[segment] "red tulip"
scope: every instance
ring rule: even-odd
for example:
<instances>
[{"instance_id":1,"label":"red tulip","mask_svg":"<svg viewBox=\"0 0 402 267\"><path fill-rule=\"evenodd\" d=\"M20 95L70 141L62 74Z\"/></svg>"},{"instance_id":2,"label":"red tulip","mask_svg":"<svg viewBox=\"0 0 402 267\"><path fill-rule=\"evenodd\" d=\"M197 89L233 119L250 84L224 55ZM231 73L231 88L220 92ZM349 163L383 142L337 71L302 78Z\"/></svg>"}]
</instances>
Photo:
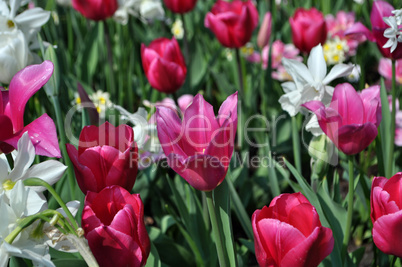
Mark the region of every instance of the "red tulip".
<instances>
[{"instance_id":1,"label":"red tulip","mask_svg":"<svg viewBox=\"0 0 402 267\"><path fill-rule=\"evenodd\" d=\"M388 39L389 38L384 37L384 32L389 26L384 22L383 17L393 16L392 12L395 8L387 2L383 1L374 1L371 12L370 19L372 26L372 32L361 23L357 23L346 31L345 35L353 34L354 35L362 35L366 36L369 40L377 43L378 48L384 57L392 59L402 59L402 46L398 45L393 53L391 53L390 48L383 48Z\"/></svg>"},{"instance_id":2,"label":"red tulip","mask_svg":"<svg viewBox=\"0 0 402 267\"><path fill-rule=\"evenodd\" d=\"M107 186L118 185L130 191L135 183L138 166L137 165L137 147L134 141L134 134L132 128L126 125L121 125L116 127L106 122L99 127L93 126L88 126L84 127L80 134L78 150L71 144L66 144L68 154L74 166L75 173L78 184L84 195L89 191L95 192L99 192Z\"/></svg>"},{"instance_id":3,"label":"red tulip","mask_svg":"<svg viewBox=\"0 0 402 267\"><path fill-rule=\"evenodd\" d=\"M150 43L151 44L147 47L142 43L141 49L142 63L145 74L151 86L161 92L168 93L172 93L178 90L184 83L187 71L184 59L179 46L175 38L170 39L164 38L159 38Z\"/></svg>"},{"instance_id":4,"label":"red tulip","mask_svg":"<svg viewBox=\"0 0 402 267\"><path fill-rule=\"evenodd\" d=\"M109 267L126 266L135 267L144 266L150 252L150 240L144 224L144 207L139 194L131 194L123 188L117 186L105 187L100 193L88 192L85 199L84 209L82 213L82 224L88 244L98 263L103 267Z\"/></svg>"},{"instance_id":5,"label":"red tulip","mask_svg":"<svg viewBox=\"0 0 402 267\"><path fill-rule=\"evenodd\" d=\"M321 129L342 152L349 155L357 154L363 150L374 140L378 133L377 129L381 121L381 108L380 91L379 86L375 86L365 89L361 93L357 93L349 83L340 84L335 87L332 99L329 108L325 107L323 103L319 101L311 101L302 105L316 114Z\"/></svg>"},{"instance_id":6,"label":"red tulip","mask_svg":"<svg viewBox=\"0 0 402 267\"><path fill-rule=\"evenodd\" d=\"M171 10L172 12L181 14L186 13L192 10L195 6L197 2L197 0L163 0L163 1L167 8Z\"/></svg>"},{"instance_id":7,"label":"red tulip","mask_svg":"<svg viewBox=\"0 0 402 267\"><path fill-rule=\"evenodd\" d=\"M118 0L72 0L72 4L73 8L80 12L84 16L89 19L96 20L94 21L104 20L114 15L115 12L118 8Z\"/></svg>"},{"instance_id":8,"label":"red tulip","mask_svg":"<svg viewBox=\"0 0 402 267\"><path fill-rule=\"evenodd\" d=\"M259 18L257 10L251 0L243 1L239 0L235 0L231 2L227 2L222 0L217 0L210 12L207 13L204 22L205 27L209 28L213 32L220 43L224 46L230 48L240 48L250 41L252 35L252 31L257 27Z\"/></svg>"},{"instance_id":9,"label":"red tulip","mask_svg":"<svg viewBox=\"0 0 402 267\"><path fill-rule=\"evenodd\" d=\"M53 72L53 63L45 60L42 64L29 66L19 71L12 79L9 86L9 90L5 90L0 86L0 153L8 153L17 148L18 141L24 132L28 132L35 149L35 154L51 157L61 157L55 124L51 118L46 113L29 124L24 127L24 113L25 107L28 101L50 78Z\"/></svg>"},{"instance_id":10,"label":"red tulip","mask_svg":"<svg viewBox=\"0 0 402 267\"><path fill-rule=\"evenodd\" d=\"M292 32L292 37L294 45L302 52L309 53L311 49L319 44L324 44L326 40L327 36L327 32L326 23L323 15L321 12L314 8L307 10L302 8L298 8L293 16L289 20Z\"/></svg>"},{"instance_id":11,"label":"red tulip","mask_svg":"<svg viewBox=\"0 0 402 267\"><path fill-rule=\"evenodd\" d=\"M255 251L257 260L260 266L283 266L302 267L316 266L331 253L334 245L334 241L331 229L321 226L317 211L301 193L295 193L293 194L282 194L274 198L269 206L255 211L252 216L252 224L255 241Z\"/></svg>"},{"instance_id":12,"label":"red tulip","mask_svg":"<svg viewBox=\"0 0 402 267\"><path fill-rule=\"evenodd\" d=\"M208 103L204 99L200 94L196 95L188 108L184 111L183 122L180 119L175 111L166 107L158 106L156 114L158 136L169 165L174 170L180 175L192 186L197 190L206 191L211 191L221 183L226 175L233 152L234 142L237 126L237 92L227 98L221 106L219 110L219 115L215 117L213 107Z\"/></svg>"},{"instance_id":13,"label":"red tulip","mask_svg":"<svg viewBox=\"0 0 402 267\"><path fill-rule=\"evenodd\" d=\"M387 254L391 254L402 258L402 248L401 244L402 236L402 172L399 172L389 179L382 177L374 177L372 184L370 201L371 203L371 217L373 224L372 234L375 245L382 251Z\"/></svg>"}]
</instances>

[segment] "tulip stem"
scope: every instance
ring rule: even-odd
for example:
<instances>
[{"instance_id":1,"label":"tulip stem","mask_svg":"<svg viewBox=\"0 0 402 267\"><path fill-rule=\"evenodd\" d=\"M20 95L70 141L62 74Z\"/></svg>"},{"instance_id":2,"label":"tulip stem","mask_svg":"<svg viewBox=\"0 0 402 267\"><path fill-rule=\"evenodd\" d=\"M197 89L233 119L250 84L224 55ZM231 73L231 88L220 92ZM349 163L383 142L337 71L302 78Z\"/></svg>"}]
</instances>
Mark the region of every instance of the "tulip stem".
<instances>
[{"instance_id":1,"label":"tulip stem","mask_svg":"<svg viewBox=\"0 0 402 267\"><path fill-rule=\"evenodd\" d=\"M113 70L113 53L111 45L110 31L108 27L108 25L106 21L105 20L103 24L104 28L104 33L107 51L108 68L109 72L108 78L109 84L109 91L112 97L115 97L115 82Z\"/></svg>"},{"instance_id":2,"label":"tulip stem","mask_svg":"<svg viewBox=\"0 0 402 267\"><path fill-rule=\"evenodd\" d=\"M224 248L222 240L222 236L215 211L215 207L213 197L213 191L208 191L210 192L205 192L207 200L208 209L209 211L212 228L213 235L215 239L215 242L220 266L223 267L229 266L227 262L227 258L224 252Z\"/></svg>"},{"instance_id":3,"label":"tulip stem","mask_svg":"<svg viewBox=\"0 0 402 267\"><path fill-rule=\"evenodd\" d=\"M243 73L241 63L240 51L237 47L235 50L237 65L239 81L239 93L242 99L244 96L244 88Z\"/></svg>"},{"instance_id":4,"label":"tulip stem","mask_svg":"<svg viewBox=\"0 0 402 267\"><path fill-rule=\"evenodd\" d=\"M292 117L291 119L292 129L292 136L293 150L295 165L297 170L300 174L301 176L302 172L301 162L300 151L300 142L299 133L297 125L296 117Z\"/></svg>"},{"instance_id":5,"label":"tulip stem","mask_svg":"<svg viewBox=\"0 0 402 267\"><path fill-rule=\"evenodd\" d=\"M183 41L184 45L185 61L187 69L186 81L188 86L188 91L191 92L192 92L191 80L191 64L189 48L188 35L187 28L185 20L184 14L181 14L181 18L183 26Z\"/></svg>"},{"instance_id":6,"label":"tulip stem","mask_svg":"<svg viewBox=\"0 0 402 267\"><path fill-rule=\"evenodd\" d=\"M349 172L349 178L348 199L348 204L347 217L346 228L343 243L342 258L342 262L345 262L345 258L347 253L347 248L349 243L350 237L350 233L352 221L353 209L354 189L354 176L353 169L354 171L353 164L353 156L349 154L348 158Z\"/></svg>"},{"instance_id":7,"label":"tulip stem","mask_svg":"<svg viewBox=\"0 0 402 267\"><path fill-rule=\"evenodd\" d=\"M53 187L43 180L38 178L29 178L25 180L24 181L24 185L27 186L42 186L46 188L52 195L64 211L72 224L73 224L74 230L78 230L78 225L74 217L61 198L53 188Z\"/></svg>"},{"instance_id":8,"label":"tulip stem","mask_svg":"<svg viewBox=\"0 0 402 267\"><path fill-rule=\"evenodd\" d=\"M387 161L387 165L386 174L388 178L392 176L393 172L394 156L394 142L395 138L396 120L395 122L396 116L396 67L395 60L392 60L392 88L391 92L392 98L391 122L390 139L389 145L390 145L389 149L389 153Z\"/></svg>"}]
</instances>

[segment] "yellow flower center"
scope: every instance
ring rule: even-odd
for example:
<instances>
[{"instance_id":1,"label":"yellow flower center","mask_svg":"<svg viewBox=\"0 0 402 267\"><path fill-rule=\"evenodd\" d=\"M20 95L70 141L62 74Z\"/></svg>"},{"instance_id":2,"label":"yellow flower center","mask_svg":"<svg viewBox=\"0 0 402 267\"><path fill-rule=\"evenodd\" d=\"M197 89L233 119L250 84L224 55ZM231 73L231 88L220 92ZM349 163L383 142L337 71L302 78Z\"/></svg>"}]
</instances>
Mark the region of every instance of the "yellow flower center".
<instances>
[{"instance_id":1,"label":"yellow flower center","mask_svg":"<svg viewBox=\"0 0 402 267\"><path fill-rule=\"evenodd\" d=\"M8 28L14 28L15 27L15 23L11 20L7 20L7 24Z\"/></svg>"},{"instance_id":2,"label":"yellow flower center","mask_svg":"<svg viewBox=\"0 0 402 267\"><path fill-rule=\"evenodd\" d=\"M3 188L5 191L9 191L9 190L13 189L13 188L16 183L17 182L14 182L9 179L3 182Z\"/></svg>"},{"instance_id":3,"label":"yellow flower center","mask_svg":"<svg viewBox=\"0 0 402 267\"><path fill-rule=\"evenodd\" d=\"M104 104L103 105L106 103L106 99L104 97L100 97L99 100L100 104Z\"/></svg>"},{"instance_id":4,"label":"yellow flower center","mask_svg":"<svg viewBox=\"0 0 402 267\"><path fill-rule=\"evenodd\" d=\"M79 104L81 104L81 98L79 97L76 98L76 103Z\"/></svg>"}]
</instances>

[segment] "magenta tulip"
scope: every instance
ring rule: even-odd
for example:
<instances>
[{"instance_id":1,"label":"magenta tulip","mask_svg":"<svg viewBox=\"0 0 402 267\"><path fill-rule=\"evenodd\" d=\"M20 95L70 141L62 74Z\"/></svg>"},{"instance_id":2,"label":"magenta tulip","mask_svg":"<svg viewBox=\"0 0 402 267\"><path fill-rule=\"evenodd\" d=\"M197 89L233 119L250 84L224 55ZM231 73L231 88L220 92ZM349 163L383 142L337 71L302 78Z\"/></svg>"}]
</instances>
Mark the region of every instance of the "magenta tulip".
<instances>
[{"instance_id":1,"label":"magenta tulip","mask_svg":"<svg viewBox=\"0 0 402 267\"><path fill-rule=\"evenodd\" d=\"M402 248L401 244L402 236L402 172L399 172L389 179L382 177L374 177L372 184L370 201L371 203L371 217L373 225L372 234L375 245L384 253L394 255L398 257L402 257Z\"/></svg>"},{"instance_id":2,"label":"magenta tulip","mask_svg":"<svg viewBox=\"0 0 402 267\"><path fill-rule=\"evenodd\" d=\"M25 107L28 101L50 78L53 72L53 63L47 60L41 64L29 66L18 72L11 80L8 91L0 87L0 153L8 153L17 148L18 141L24 132L28 132L35 149L35 154L51 157L61 157L55 124L51 118L46 113L29 124L24 127L24 113Z\"/></svg>"},{"instance_id":3,"label":"magenta tulip","mask_svg":"<svg viewBox=\"0 0 402 267\"><path fill-rule=\"evenodd\" d=\"M331 229L322 226L317 211L301 193L295 193L293 194L282 194L274 198L268 207L264 207L260 210L256 210L252 216L252 224L255 242L255 253L259 266L281 266L304 267L316 266L332 252L334 244L333 235Z\"/></svg>"},{"instance_id":4,"label":"magenta tulip","mask_svg":"<svg viewBox=\"0 0 402 267\"><path fill-rule=\"evenodd\" d=\"M402 59L402 46L398 45L393 53L391 53L390 48L383 48L388 39L389 38L384 37L384 32L389 26L384 22L383 17L393 16L392 11L395 9L392 5L385 1L374 1L371 12L370 19L372 26L372 32L361 23L357 23L346 31L345 34L362 35L366 36L369 40L377 43L378 48L384 57L392 59Z\"/></svg>"},{"instance_id":5,"label":"magenta tulip","mask_svg":"<svg viewBox=\"0 0 402 267\"><path fill-rule=\"evenodd\" d=\"M378 133L377 129L381 121L381 110L380 91L379 86L373 86L364 90L358 94L349 83L340 84L335 87L331 102L328 108L320 101L311 101L301 105L314 112L317 116L320 127L336 146L340 150L344 153L350 155L357 154L363 150L374 140Z\"/></svg>"},{"instance_id":6,"label":"magenta tulip","mask_svg":"<svg viewBox=\"0 0 402 267\"><path fill-rule=\"evenodd\" d=\"M250 41L253 30L257 27L259 18L257 10L251 0L244 1L236 0L229 2L221 0L217 0L210 12L207 13L204 21L204 25L211 30L222 45L229 48L240 48Z\"/></svg>"},{"instance_id":7,"label":"magenta tulip","mask_svg":"<svg viewBox=\"0 0 402 267\"><path fill-rule=\"evenodd\" d=\"M138 166L137 163L138 158L137 151L137 146L134 141L134 136L133 129L126 125L121 125L116 127L106 122L99 127L93 126L88 126L84 127L80 134L78 150L71 144L66 144L68 154L73 164L78 185L85 195L88 191L95 192L99 192L107 186L118 185L130 191L135 183Z\"/></svg>"},{"instance_id":8,"label":"magenta tulip","mask_svg":"<svg viewBox=\"0 0 402 267\"><path fill-rule=\"evenodd\" d=\"M79 12L84 16L89 19L97 21L104 20L114 15L115 12L118 8L118 0L72 0L72 4L73 8Z\"/></svg>"},{"instance_id":9,"label":"magenta tulip","mask_svg":"<svg viewBox=\"0 0 402 267\"><path fill-rule=\"evenodd\" d=\"M197 2L197 0L163 0L163 1L167 8L171 10L172 12L182 14L186 13L194 9L195 6Z\"/></svg>"},{"instance_id":10,"label":"magenta tulip","mask_svg":"<svg viewBox=\"0 0 402 267\"><path fill-rule=\"evenodd\" d=\"M82 213L82 227L85 233L85 237L92 252L101 267L113 267L122 266L137 267L144 266L150 252L150 240L144 224L144 206L139 194L131 194L123 188L117 186L105 187L100 193L88 192L85 199L84 209Z\"/></svg>"},{"instance_id":11,"label":"magenta tulip","mask_svg":"<svg viewBox=\"0 0 402 267\"><path fill-rule=\"evenodd\" d=\"M326 40L327 36L327 32L326 23L323 15L321 12L314 8L307 10L302 8L298 8L293 16L289 20L292 32L292 37L294 45L301 51L305 53L310 53L311 49L319 44L324 44Z\"/></svg>"},{"instance_id":12,"label":"magenta tulip","mask_svg":"<svg viewBox=\"0 0 402 267\"><path fill-rule=\"evenodd\" d=\"M220 107L218 116L215 118L213 107L208 103L204 99L200 94L196 95L190 105L184 112L183 121L181 121L176 112L169 108L158 106L156 114L158 135L159 139L168 162L169 166L180 175L192 186L197 190L206 191L211 191L221 183L226 175L233 152L234 142L237 126L237 92L228 97Z\"/></svg>"},{"instance_id":13,"label":"magenta tulip","mask_svg":"<svg viewBox=\"0 0 402 267\"><path fill-rule=\"evenodd\" d=\"M170 39L164 38L160 38L151 42L147 48L143 43L141 49L142 65L147 78L152 87L163 93L173 93L181 87L185 81L187 70L183 56L179 46L175 38Z\"/></svg>"}]
</instances>

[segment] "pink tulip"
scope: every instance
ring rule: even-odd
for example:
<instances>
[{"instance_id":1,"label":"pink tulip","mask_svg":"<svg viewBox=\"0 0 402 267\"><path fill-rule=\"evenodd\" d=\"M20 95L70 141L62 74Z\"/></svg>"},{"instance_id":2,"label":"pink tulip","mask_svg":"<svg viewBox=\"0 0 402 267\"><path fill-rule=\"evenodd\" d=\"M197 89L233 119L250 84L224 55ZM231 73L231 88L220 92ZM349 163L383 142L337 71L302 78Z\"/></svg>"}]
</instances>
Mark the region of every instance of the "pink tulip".
<instances>
[{"instance_id":1,"label":"pink tulip","mask_svg":"<svg viewBox=\"0 0 402 267\"><path fill-rule=\"evenodd\" d=\"M402 172L399 172L389 179L382 177L374 177L372 184L370 200L371 206L371 219L373 223L372 236L375 244L383 253L394 255L398 257L402 257L402 247L400 243L402 239L402 179Z\"/></svg>"},{"instance_id":2,"label":"pink tulip","mask_svg":"<svg viewBox=\"0 0 402 267\"><path fill-rule=\"evenodd\" d=\"M402 46L399 44L393 53L391 53L390 48L383 48L388 39L389 38L384 37L384 32L389 26L384 22L383 17L393 16L392 12L395 8L387 2L383 1L374 1L371 12L370 19L372 26L372 32L361 23L357 23L345 32L346 35L362 35L366 36L369 40L377 43L378 48L384 57L394 59L398 59L402 58Z\"/></svg>"},{"instance_id":3,"label":"pink tulip","mask_svg":"<svg viewBox=\"0 0 402 267\"><path fill-rule=\"evenodd\" d=\"M170 93L176 92L184 83L186 76L187 70L183 56L178 43L175 38L170 39L164 38L158 38L150 43L148 47L142 44L141 49L142 64L147 78L152 87L161 92Z\"/></svg>"},{"instance_id":4,"label":"pink tulip","mask_svg":"<svg viewBox=\"0 0 402 267\"><path fill-rule=\"evenodd\" d=\"M73 164L77 182L82 192L85 194L89 191L94 192L99 192L104 188L108 186L117 185L121 186L128 190L131 190L136 180L137 168L137 147L134 138L133 129L126 125L121 125L116 127L106 122L99 127L93 126L88 126L84 127L80 134L78 150L71 144L66 144L68 154Z\"/></svg>"},{"instance_id":5,"label":"pink tulip","mask_svg":"<svg viewBox=\"0 0 402 267\"><path fill-rule=\"evenodd\" d=\"M383 58L381 58L380 61L378 69L378 71L382 77L383 76L386 80L391 81L392 81L392 63L391 59ZM402 59L398 60L397 59L395 65L396 71L396 82L401 85L402 85Z\"/></svg>"},{"instance_id":6,"label":"pink tulip","mask_svg":"<svg viewBox=\"0 0 402 267\"><path fill-rule=\"evenodd\" d=\"M263 21L261 24L258 34L257 39L257 43L260 48L262 48L268 45L271 34L272 23L271 14L270 12L267 12L264 17Z\"/></svg>"},{"instance_id":7,"label":"pink tulip","mask_svg":"<svg viewBox=\"0 0 402 267\"><path fill-rule=\"evenodd\" d=\"M184 112L183 121L181 121L176 112L169 108L159 106L156 113L158 136L170 167L180 175L192 186L197 190L206 191L211 191L222 182L226 175L231 157L233 153L234 142L237 126L237 92L225 100L221 106L217 118L214 114L213 107L199 94L195 96L192 103Z\"/></svg>"},{"instance_id":8,"label":"pink tulip","mask_svg":"<svg viewBox=\"0 0 402 267\"><path fill-rule=\"evenodd\" d=\"M331 102L328 108L320 101L311 101L301 105L314 112L317 116L320 127L336 146L340 150L344 153L350 155L357 154L363 150L374 140L378 133L377 129L381 121L381 110L380 91L379 86L373 86L364 90L358 94L349 83L340 84L335 87Z\"/></svg>"},{"instance_id":9,"label":"pink tulip","mask_svg":"<svg viewBox=\"0 0 402 267\"><path fill-rule=\"evenodd\" d=\"M289 20L292 32L292 37L294 45L301 51L305 53L309 53L311 49L319 44L324 44L326 40L327 36L326 21L325 23L324 17L321 12L314 8L307 10L302 8L298 8L293 16Z\"/></svg>"},{"instance_id":10,"label":"pink tulip","mask_svg":"<svg viewBox=\"0 0 402 267\"><path fill-rule=\"evenodd\" d=\"M29 124L24 127L24 113L25 107L28 101L49 79L53 72L53 62L46 61L41 64L29 66L18 72L12 79L9 86L9 90L0 89L0 153L8 153L17 148L18 141L22 134L27 131L35 148L35 154L51 157L61 157L55 124L51 118L46 113Z\"/></svg>"},{"instance_id":11,"label":"pink tulip","mask_svg":"<svg viewBox=\"0 0 402 267\"><path fill-rule=\"evenodd\" d=\"M171 10L172 12L182 14L186 13L194 9L195 6L197 2L197 0L163 0L163 1L167 8Z\"/></svg>"},{"instance_id":12,"label":"pink tulip","mask_svg":"<svg viewBox=\"0 0 402 267\"><path fill-rule=\"evenodd\" d=\"M92 252L101 267L115 267L120 266L139 267L145 265L150 251L150 240L144 224L144 206L139 194L131 194L126 190L118 186L105 187L100 193L88 192L85 199L84 209L82 213L82 227L85 233L85 237Z\"/></svg>"},{"instance_id":13,"label":"pink tulip","mask_svg":"<svg viewBox=\"0 0 402 267\"><path fill-rule=\"evenodd\" d=\"M229 48L240 48L250 41L253 30L257 27L259 18L257 10L251 0L244 1L236 0L229 2L221 0L217 0L210 12L207 13L204 22L205 27L211 30L222 45Z\"/></svg>"},{"instance_id":14,"label":"pink tulip","mask_svg":"<svg viewBox=\"0 0 402 267\"><path fill-rule=\"evenodd\" d=\"M316 266L330 254L333 249L334 241L331 229L322 226L317 211L301 193L296 193L292 194L282 194L274 198L268 207L264 207L260 210L256 210L252 216L252 224L255 242L255 253L259 266L283 266L302 267Z\"/></svg>"},{"instance_id":15,"label":"pink tulip","mask_svg":"<svg viewBox=\"0 0 402 267\"><path fill-rule=\"evenodd\" d=\"M118 0L72 0L72 4L73 8L79 12L84 16L89 19L97 21L104 20L114 15L115 12L118 8Z\"/></svg>"}]
</instances>

